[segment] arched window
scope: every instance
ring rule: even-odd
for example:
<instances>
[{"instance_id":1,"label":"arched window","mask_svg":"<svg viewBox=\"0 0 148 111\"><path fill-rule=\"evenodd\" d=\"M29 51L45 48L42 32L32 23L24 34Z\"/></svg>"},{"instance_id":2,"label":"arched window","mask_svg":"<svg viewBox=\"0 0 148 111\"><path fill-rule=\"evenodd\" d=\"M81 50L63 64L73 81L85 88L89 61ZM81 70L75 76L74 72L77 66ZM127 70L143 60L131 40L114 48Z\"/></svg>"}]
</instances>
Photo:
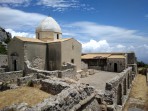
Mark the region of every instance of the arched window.
<instances>
[{"instance_id":1,"label":"arched window","mask_svg":"<svg viewBox=\"0 0 148 111\"><path fill-rule=\"evenodd\" d=\"M57 34L57 39L59 39L59 34Z\"/></svg>"}]
</instances>

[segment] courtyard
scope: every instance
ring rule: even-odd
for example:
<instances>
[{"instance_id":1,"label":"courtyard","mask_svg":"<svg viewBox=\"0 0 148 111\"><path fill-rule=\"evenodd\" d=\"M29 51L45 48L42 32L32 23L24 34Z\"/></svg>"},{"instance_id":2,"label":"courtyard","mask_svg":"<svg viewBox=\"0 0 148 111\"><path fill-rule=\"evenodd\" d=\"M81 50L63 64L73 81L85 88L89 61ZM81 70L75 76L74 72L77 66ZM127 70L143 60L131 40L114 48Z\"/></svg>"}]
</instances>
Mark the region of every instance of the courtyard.
<instances>
[{"instance_id":1,"label":"courtyard","mask_svg":"<svg viewBox=\"0 0 148 111\"><path fill-rule=\"evenodd\" d=\"M119 74L120 73L110 72L103 71L97 70L95 70L95 74L91 75L86 76L88 77L80 78L79 82L81 83L85 83L91 85L89 86L93 86L98 90L102 90L104 93L105 89L106 82L110 80Z\"/></svg>"}]
</instances>

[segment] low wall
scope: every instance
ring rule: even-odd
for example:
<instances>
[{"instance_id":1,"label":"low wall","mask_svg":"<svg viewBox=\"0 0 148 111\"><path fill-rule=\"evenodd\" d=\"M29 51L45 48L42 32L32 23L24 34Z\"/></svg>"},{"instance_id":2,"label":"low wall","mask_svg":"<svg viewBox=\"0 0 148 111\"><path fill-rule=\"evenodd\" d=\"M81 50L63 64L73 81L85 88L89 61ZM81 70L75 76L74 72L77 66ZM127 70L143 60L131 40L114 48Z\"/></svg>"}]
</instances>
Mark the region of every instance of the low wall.
<instances>
[{"instance_id":1,"label":"low wall","mask_svg":"<svg viewBox=\"0 0 148 111\"><path fill-rule=\"evenodd\" d=\"M0 68L0 73L4 73L5 72L5 68Z\"/></svg>"},{"instance_id":2,"label":"low wall","mask_svg":"<svg viewBox=\"0 0 148 111\"><path fill-rule=\"evenodd\" d=\"M61 70L49 71L41 70L30 67L30 63L31 62L27 61L25 63L25 71L27 74L32 73L41 73L47 76L55 77L64 78L64 77L75 78L76 74L76 68L73 64L72 67L68 62L66 67L65 65L65 70ZM68 68L70 69L67 69Z\"/></svg>"},{"instance_id":3,"label":"low wall","mask_svg":"<svg viewBox=\"0 0 148 111\"><path fill-rule=\"evenodd\" d=\"M29 86L29 81L30 83L33 79L37 79L37 75L35 74L30 74L29 76L21 77L17 79L17 84L18 86L27 85L28 84Z\"/></svg>"},{"instance_id":4,"label":"low wall","mask_svg":"<svg viewBox=\"0 0 148 111\"><path fill-rule=\"evenodd\" d=\"M0 73L0 82L8 82L12 83L17 82L17 79L23 76L23 71L11 71L13 72L8 72Z\"/></svg>"},{"instance_id":5,"label":"low wall","mask_svg":"<svg viewBox=\"0 0 148 111\"><path fill-rule=\"evenodd\" d=\"M66 88L70 87L69 86L67 83L56 80L52 80L46 79L44 80L42 80L41 83L41 90L42 90L49 93L53 95L59 94L60 92Z\"/></svg>"}]
</instances>

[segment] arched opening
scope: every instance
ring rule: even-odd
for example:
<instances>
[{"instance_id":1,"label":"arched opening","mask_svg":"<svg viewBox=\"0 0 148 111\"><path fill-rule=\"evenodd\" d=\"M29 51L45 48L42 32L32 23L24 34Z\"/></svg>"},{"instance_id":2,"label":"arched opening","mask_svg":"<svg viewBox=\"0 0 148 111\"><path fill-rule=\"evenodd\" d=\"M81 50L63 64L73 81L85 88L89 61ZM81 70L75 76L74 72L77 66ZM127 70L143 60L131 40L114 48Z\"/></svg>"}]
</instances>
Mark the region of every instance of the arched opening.
<instances>
[{"instance_id":1,"label":"arched opening","mask_svg":"<svg viewBox=\"0 0 148 111\"><path fill-rule=\"evenodd\" d=\"M121 83L118 87L117 94L117 105L122 105L122 88Z\"/></svg>"},{"instance_id":2,"label":"arched opening","mask_svg":"<svg viewBox=\"0 0 148 111\"><path fill-rule=\"evenodd\" d=\"M17 61L15 60L13 61L14 65L14 71L17 71Z\"/></svg>"},{"instance_id":3,"label":"arched opening","mask_svg":"<svg viewBox=\"0 0 148 111\"><path fill-rule=\"evenodd\" d=\"M127 80L128 78L127 82L128 90L130 87L130 78L128 73L128 77Z\"/></svg>"},{"instance_id":4,"label":"arched opening","mask_svg":"<svg viewBox=\"0 0 148 111\"><path fill-rule=\"evenodd\" d=\"M124 86L123 90L124 88L123 93L125 96L127 93L126 80L126 79L125 77L123 84L123 88Z\"/></svg>"},{"instance_id":5,"label":"arched opening","mask_svg":"<svg viewBox=\"0 0 148 111\"><path fill-rule=\"evenodd\" d=\"M117 72L117 63L114 63L114 72Z\"/></svg>"}]
</instances>

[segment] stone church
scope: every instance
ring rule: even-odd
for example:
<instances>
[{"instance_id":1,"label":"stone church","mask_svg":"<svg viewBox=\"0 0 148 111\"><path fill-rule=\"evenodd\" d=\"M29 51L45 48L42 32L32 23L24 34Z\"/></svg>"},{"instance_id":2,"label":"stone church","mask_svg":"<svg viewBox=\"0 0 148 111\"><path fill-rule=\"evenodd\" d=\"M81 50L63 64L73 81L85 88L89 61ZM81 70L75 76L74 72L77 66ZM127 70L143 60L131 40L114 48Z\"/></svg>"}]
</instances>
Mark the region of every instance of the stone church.
<instances>
[{"instance_id":1,"label":"stone church","mask_svg":"<svg viewBox=\"0 0 148 111\"><path fill-rule=\"evenodd\" d=\"M42 70L46 70L50 71L57 70L62 70L62 67L68 63L76 64L75 65L77 70L80 70L81 68L81 43L80 43L76 40L72 38L62 38L62 31L58 23L51 17L47 17L42 21L36 29L36 38L18 37L19 36L14 37L8 45L8 60L9 68L11 71L24 70L25 66L25 61L29 61L31 63L31 67Z\"/></svg>"}]
</instances>

